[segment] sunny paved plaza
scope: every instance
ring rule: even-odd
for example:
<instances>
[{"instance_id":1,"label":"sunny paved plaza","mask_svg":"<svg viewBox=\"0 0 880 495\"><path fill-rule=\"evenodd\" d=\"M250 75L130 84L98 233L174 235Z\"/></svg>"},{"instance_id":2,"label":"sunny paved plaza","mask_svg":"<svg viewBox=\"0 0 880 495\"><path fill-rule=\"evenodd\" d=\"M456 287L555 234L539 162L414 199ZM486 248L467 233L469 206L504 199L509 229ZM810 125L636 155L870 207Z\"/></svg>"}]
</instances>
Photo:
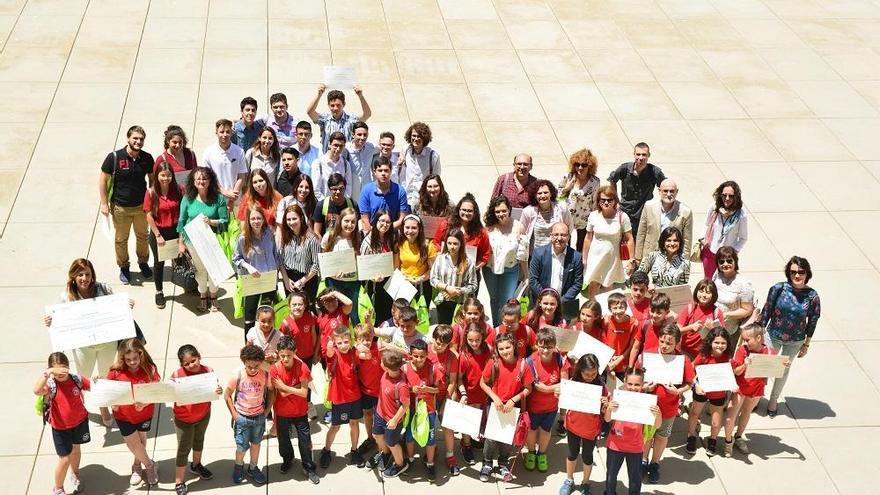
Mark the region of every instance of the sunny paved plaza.
<instances>
[{"instance_id":1,"label":"sunny paved plaza","mask_svg":"<svg viewBox=\"0 0 880 495\"><path fill-rule=\"evenodd\" d=\"M165 377L178 367L175 350L184 343L197 343L207 363L226 375L237 366L241 321L231 320L230 282L222 299L223 313L194 313L197 298L172 293L164 311L154 308L152 284L120 286L111 245L96 226L98 166L107 152L124 144L125 129L137 123L147 130L145 151L161 152L161 132L169 123L183 126L197 155L215 140L213 122L219 118L238 119L240 98L253 95L265 113L270 93L286 92L294 119L300 120L328 64L354 66L372 108L371 141L384 129L400 134L414 120L430 122L452 198L472 190L484 207L496 176L510 170L516 152L534 155L534 175L559 182L570 152L586 146L598 155L600 178L631 157L632 143L649 142L653 161L680 184L679 198L694 210L695 235L702 230L714 187L727 178L739 181L750 217L749 240L739 264L762 301L770 284L783 280L783 264L793 253L810 259L824 308L809 356L795 363L777 418L767 418L763 401L750 425L751 456L684 456L684 420L679 420L664 458L662 484L644 486L644 493L872 493L874 457L866 450L880 443L880 346L873 307L880 298L880 158L880 1L862 0L227 0L0 0L0 90L6 109L0 119L0 314L5 321L0 363L4 401L0 450L0 493L47 495L56 458L49 432L34 413L31 389L51 348L41 320L44 305L55 303L72 259L86 256L95 263L99 278L138 301L133 312ZM280 477L276 440L263 442L271 484L260 488L230 484L233 446L226 407L215 402L204 456L216 479L189 485L194 494L289 493L293 490L372 493L557 493L566 447L554 436L549 475L525 474L509 484L481 485L473 468L450 480L442 468L436 487L428 485L419 466L402 478L381 482L372 472L345 467L338 457L315 488L299 473ZM84 447L82 475L87 494L126 493L131 458L116 428L108 434L92 422L93 440ZM161 407L148 444L161 469L159 492L171 493L176 442L169 408ZM594 494L604 476L604 447L592 475ZM313 423L313 440L320 446L326 427ZM344 427L336 452L349 450ZM350 92L348 110L358 111L357 99Z\"/></svg>"}]
</instances>

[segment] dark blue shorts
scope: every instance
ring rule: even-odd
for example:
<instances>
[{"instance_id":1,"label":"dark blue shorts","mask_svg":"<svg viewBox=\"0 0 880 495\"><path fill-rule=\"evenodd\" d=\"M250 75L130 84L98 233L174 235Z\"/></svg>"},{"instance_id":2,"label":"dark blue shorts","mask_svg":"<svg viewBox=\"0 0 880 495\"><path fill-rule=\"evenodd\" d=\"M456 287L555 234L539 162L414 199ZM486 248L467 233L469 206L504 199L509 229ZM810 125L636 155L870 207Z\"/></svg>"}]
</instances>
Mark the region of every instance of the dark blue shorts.
<instances>
[{"instance_id":1,"label":"dark blue shorts","mask_svg":"<svg viewBox=\"0 0 880 495\"><path fill-rule=\"evenodd\" d=\"M361 401L359 398L358 400L341 404L332 404L331 411L331 425L336 426L347 424L351 421L360 420L363 416L363 412L361 406Z\"/></svg>"},{"instance_id":2,"label":"dark blue shorts","mask_svg":"<svg viewBox=\"0 0 880 495\"><path fill-rule=\"evenodd\" d=\"M374 410L378 403L378 397L372 396L371 395L363 394L361 398L361 406L362 410Z\"/></svg>"},{"instance_id":3,"label":"dark blue shorts","mask_svg":"<svg viewBox=\"0 0 880 495\"><path fill-rule=\"evenodd\" d=\"M529 413L530 423L530 430L534 431L538 429L539 427L546 432L550 432L555 422L557 411L551 411L553 412L541 413Z\"/></svg>"},{"instance_id":4,"label":"dark blue shorts","mask_svg":"<svg viewBox=\"0 0 880 495\"><path fill-rule=\"evenodd\" d=\"M130 423L119 419L115 419L118 427L123 437L126 437L138 431L144 432L148 432L151 428L151 419L140 423Z\"/></svg>"},{"instance_id":5,"label":"dark blue shorts","mask_svg":"<svg viewBox=\"0 0 880 495\"><path fill-rule=\"evenodd\" d=\"M64 430L57 430L52 428L53 441L57 455L63 457L70 455L73 449L73 445L78 445L90 442L90 435L88 419L84 419L80 424L70 429Z\"/></svg>"},{"instance_id":6,"label":"dark blue shorts","mask_svg":"<svg viewBox=\"0 0 880 495\"><path fill-rule=\"evenodd\" d=\"M401 440L403 424L399 424L396 429L387 429L387 421L384 419L377 413L373 417L372 431L374 435L382 435L386 444L390 447L396 446Z\"/></svg>"}]
</instances>

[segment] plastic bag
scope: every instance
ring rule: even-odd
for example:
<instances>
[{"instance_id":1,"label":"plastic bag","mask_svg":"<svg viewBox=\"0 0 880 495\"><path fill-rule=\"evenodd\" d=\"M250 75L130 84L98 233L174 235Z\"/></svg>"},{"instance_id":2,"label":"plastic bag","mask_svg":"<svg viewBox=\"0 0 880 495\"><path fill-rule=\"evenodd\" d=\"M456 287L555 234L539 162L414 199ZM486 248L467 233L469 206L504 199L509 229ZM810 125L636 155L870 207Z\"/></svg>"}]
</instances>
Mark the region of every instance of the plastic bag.
<instances>
[{"instance_id":1,"label":"plastic bag","mask_svg":"<svg viewBox=\"0 0 880 495\"><path fill-rule=\"evenodd\" d=\"M421 448L426 446L430 436L430 424L426 402L420 398L416 404L415 413L413 417L411 426L413 439Z\"/></svg>"},{"instance_id":2,"label":"plastic bag","mask_svg":"<svg viewBox=\"0 0 880 495\"><path fill-rule=\"evenodd\" d=\"M422 294L418 298L414 298L410 305L416 310L418 323L417 324L417 331L423 335L427 335L430 329L429 312L426 300Z\"/></svg>"}]
</instances>

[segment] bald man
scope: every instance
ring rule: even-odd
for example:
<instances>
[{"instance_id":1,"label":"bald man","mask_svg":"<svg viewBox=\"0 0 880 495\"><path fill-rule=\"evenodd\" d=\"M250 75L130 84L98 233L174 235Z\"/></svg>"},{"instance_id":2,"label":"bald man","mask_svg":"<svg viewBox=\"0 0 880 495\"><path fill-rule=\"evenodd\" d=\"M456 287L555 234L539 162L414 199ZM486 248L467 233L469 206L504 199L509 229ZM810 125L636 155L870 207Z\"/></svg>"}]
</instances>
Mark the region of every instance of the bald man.
<instances>
[{"instance_id":1,"label":"bald man","mask_svg":"<svg viewBox=\"0 0 880 495\"><path fill-rule=\"evenodd\" d=\"M522 153L515 156L513 162L513 171L504 174L498 177L492 191L492 199L502 194L509 199L513 208L524 208L529 205L528 186L539 179L530 174L532 167L532 156Z\"/></svg>"},{"instance_id":2,"label":"bald man","mask_svg":"<svg viewBox=\"0 0 880 495\"><path fill-rule=\"evenodd\" d=\"M668 227L673 226L679 229L683 234L683 257L687 260L690 253L692 238L692 211L688 206L677 200L678 186L674 180L666 178L658 186L659 198L646 203L642 212L637 230L635 259L640 260L650 252L658 249L658 243L661 232Z\"/></svg>"},{"instance_id":3,"label":"bald man","mask_svg":"<svg viewBox=\"0 0 880 495\"><path fill-rule=\"evenodd\" d=\"M563 315L566 320L573 321L578 315L578 297L583 285L583 272L584 268L581 254L570 246L570 233L569 226L562 222L558 222L551 226L550 244L535 249L529 264L529 287L531 291L530 305L534 306L538 295L542 290L550 288L559 293L561 298Z\"/></svg>"}]
</instances>

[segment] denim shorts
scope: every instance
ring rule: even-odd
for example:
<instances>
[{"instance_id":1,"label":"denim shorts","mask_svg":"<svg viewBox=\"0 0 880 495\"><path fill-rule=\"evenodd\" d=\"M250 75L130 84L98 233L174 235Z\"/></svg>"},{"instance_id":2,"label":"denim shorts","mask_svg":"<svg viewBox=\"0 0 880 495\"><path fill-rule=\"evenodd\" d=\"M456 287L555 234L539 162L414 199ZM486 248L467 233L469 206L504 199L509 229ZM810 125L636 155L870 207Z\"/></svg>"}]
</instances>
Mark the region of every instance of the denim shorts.
<instances>
[{"instance_id":1,"label":"denim shorts","mask_svg":"<svg viewBox=\"0 0 880 495\"><path fill-rule=\"evenodd\" d=\"M373 415L372 433L375 435L382 435L386 444L390 447L394 447L399 443L401 438L403 425L399 423L396 429L389 429L387 426L387 421L378 414Z\"/></svg>"},{"instance_id":2,"label":"denim shorts","mask_svg":"<svg viewBox=\"0 0 880 495\"><path fill-rule=\"evenodd\" d=\"M239 413L238 418L234 424L234 435L237 452L247 452L252 444L260 444L265 431L266 419L265 413L255 416L249 417Z\"/></svg>"},{"instance_id":3,"label":"denim shorts","mask_svg":"<svg viewBox=\"0 0 880 495\"><path fill-rule=\"evenodd\" d=\"M429 426L429 435L426 446L433 446L436 444L435 431L437 412L432 412L428 414ZM404 434L405 440L408 443L414 443L413 432L413 424L415 420L415 414L411 414L410 422Z\"/></svg>"},{"instance_id":4,"label":"denim shorts","mask_svg":"<svg viewBox=\"0 0 880 495\"><path fill-rule=\"evenodd\" d=\"M552 412L540 413L529 413L530 425L530 430L534 431L539 428L546 432L550 432L555 422L557 411L550 411Z\"/></svg>"},{"instance_id":5,"label":"denim shorts","mask_svg":"<svg viewBox=\"0 0 880 495\"><path fill-rule=\"evenodd\" d=\"M361 407L361 401L359 398L358 400L341 404L332 404L331 411L331 426L338 426L347 424L351 421L356 421L362 419L363 415L363 411Z\"/></svg>"}]
</instances>

